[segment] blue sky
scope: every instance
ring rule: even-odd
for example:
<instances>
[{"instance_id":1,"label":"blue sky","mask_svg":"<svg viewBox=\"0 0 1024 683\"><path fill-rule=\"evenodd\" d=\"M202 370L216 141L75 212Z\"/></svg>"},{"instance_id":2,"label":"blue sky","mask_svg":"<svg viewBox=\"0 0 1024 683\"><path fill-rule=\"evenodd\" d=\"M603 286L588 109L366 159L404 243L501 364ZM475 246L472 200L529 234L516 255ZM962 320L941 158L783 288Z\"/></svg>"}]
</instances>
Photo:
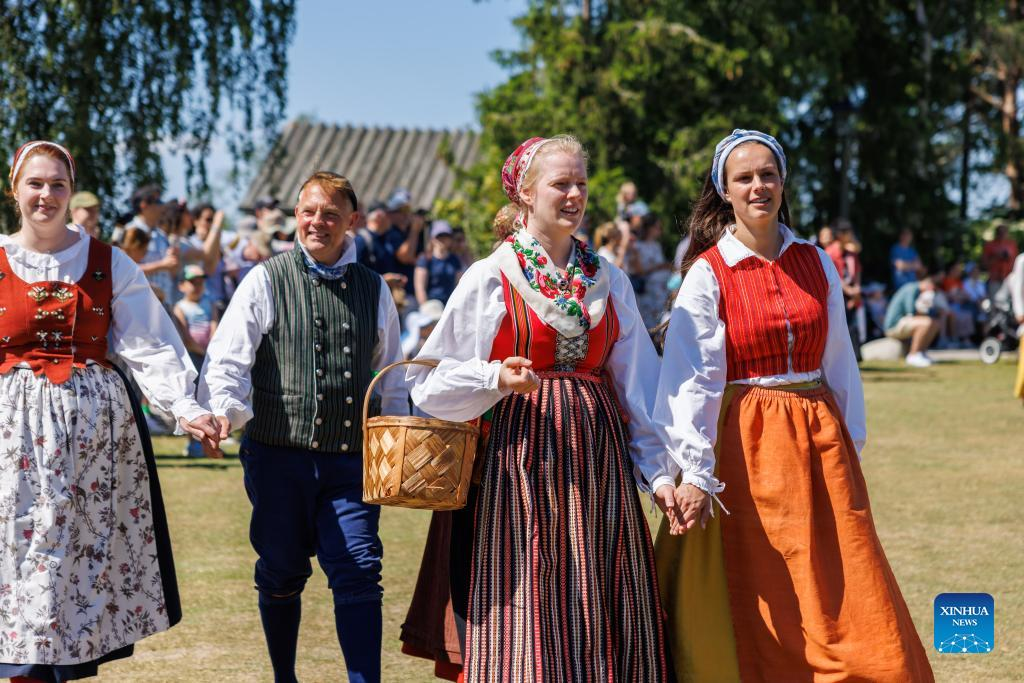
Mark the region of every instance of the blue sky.
<instances>
[{"instance_id":1,"label":"blue sky","mask_svg":"<svg viewBox=\"0 0 1024 683\"><path fill-rule=\"evenodd\" d=\"M520 37L511 20L525 11L527 0L298 0L295 31L289 53L287 120L305 114L330 123L362 125L447 128L475 126L474 94L503 82L505 74L489 56L493 50L519 47ZM216 201L231 210L244 192L216 185L231 164L223 148L215 148L208 163ZM164 158L168 197L184 195L183 162L168 153Z\"/></svg>"}]
</instances>

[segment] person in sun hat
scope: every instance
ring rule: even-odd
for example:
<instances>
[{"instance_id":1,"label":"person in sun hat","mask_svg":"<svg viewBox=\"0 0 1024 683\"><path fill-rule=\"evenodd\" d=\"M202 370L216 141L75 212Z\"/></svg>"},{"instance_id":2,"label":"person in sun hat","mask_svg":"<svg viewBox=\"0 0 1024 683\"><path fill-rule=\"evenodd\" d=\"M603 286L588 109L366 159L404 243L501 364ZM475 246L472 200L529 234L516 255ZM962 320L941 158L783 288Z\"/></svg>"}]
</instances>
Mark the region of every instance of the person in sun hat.
<instances>
[{"instance_id":1,"label":"person in sun hat","mask_svg":"<svg viewBox=\"0 0 1024 683\"><path fill-rule=\"evenodd\" d=\"M657 560L677 680L771 681L856 680L893 683L933 681L930 665L875 529L859 457L866 435L863 389L847 326L842 281L827 253L793 234L784 190L787 176L786 155L776 138L758 131L737 130L717 144L709 173L690 217L691 242L683 263L683 277L665 336L663 361L653 416L666 447L657 453L660 464L652 485L676 484L676 520L664 520L657 541ZM713 515L712 501L719 503L723 514Z\"/></svg>"}]
</instances>

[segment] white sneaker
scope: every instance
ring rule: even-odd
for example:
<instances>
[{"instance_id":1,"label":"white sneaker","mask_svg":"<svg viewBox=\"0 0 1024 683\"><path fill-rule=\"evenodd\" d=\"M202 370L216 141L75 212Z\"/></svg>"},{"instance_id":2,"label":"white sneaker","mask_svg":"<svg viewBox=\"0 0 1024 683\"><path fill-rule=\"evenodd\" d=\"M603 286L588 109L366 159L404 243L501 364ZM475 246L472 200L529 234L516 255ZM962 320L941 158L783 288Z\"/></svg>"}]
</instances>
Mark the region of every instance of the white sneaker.
<instances>
[{"instance_id":1,"label":"white sneaker","mask_svg":"<svg viewBox=\"0 0 1024 683\"><path fill-rule=\"evenodd\" d=\"M920 368L927 368L933 366L933 361L920 352L916 353L908 354L905 359L906 364L911 367Z\"/></svg>"}]
</instances>

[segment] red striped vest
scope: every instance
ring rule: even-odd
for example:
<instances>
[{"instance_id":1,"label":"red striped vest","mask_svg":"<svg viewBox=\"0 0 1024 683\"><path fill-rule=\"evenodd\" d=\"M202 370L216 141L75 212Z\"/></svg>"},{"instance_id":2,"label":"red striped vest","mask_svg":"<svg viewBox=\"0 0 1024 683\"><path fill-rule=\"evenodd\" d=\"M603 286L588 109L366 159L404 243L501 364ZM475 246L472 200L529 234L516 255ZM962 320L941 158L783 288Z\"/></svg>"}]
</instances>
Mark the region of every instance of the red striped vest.
<instances>
[{"instance_id":1,"label":"red striped vest","mask_svg":"<svg viewBox=\"0 0 1024 683\"><path fill-rule=\"evenodd\" d=\"M786 321L790 323L794 340L792 352L792 372L810 372L819 369L828 331L828 316L827 305L828 282L815 246L802 243L792 243L775 262L768 262L753 256L743 259L730 268L726 263L717 245L699 256L711 265L719 285L719 315L726 328L727 381L772 375L781 375L787 373L788 349Z\"/></svg>"}]
</instances>

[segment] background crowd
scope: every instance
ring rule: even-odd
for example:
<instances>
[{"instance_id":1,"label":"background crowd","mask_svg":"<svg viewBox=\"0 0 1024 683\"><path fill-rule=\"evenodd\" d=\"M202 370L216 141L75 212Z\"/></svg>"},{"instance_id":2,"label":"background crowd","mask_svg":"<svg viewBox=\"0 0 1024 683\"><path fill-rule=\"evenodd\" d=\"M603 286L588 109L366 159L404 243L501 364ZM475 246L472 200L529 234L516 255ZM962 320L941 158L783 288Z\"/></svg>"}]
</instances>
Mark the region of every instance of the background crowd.
<instances>
[{"instance_id":1,"label":"background crowd","mask_svg":"<svg viewBox=\"0 0 1024 683\"><path fill-rule=\"evenodd\" d=\"M859 356L863 344L885 337L899 341L909 367L929 367L928 349L973 348L1002 320L1007 344L1014 344L1017 326L1024 320L1024 259L1006 224L997 225L994 237L984 245L980 262L956 260L945 264L927 264L915 248L913 231L904 229L887 257L892 272L888 282L864 281L862 245L850 220L839 219L807 236L832 257L843 282L851 338ZM90 191L77 192L71 200L71 220L92 235L121 247L145 272L157 297L167 306L197 367L201 367L207 346L236 287L255 264L295 247L295 221L272 196L258 199L249 213L227 228L224 213L210 204L164 199L159 185L139 187L130 198L130 209L109 226L101 224L101 201ZM460 277L476 258L463 228L430 217L404 188L364 206L354 236L357 260L382 275L390 288L402 320L403 349L407 357L415 354L434 326ZM618 189L615 220L582 228L578 236L629 275L644 322L656 337L681 283L680 265L690 239L666 235L661 217L651 210L632 181ZM495 234L509 233L516 211L507 206L495 218ZM159 417L153 416L151 426L160 432ZM191 445L191 455L201 454L197 444Z\"/></svg>"}]
</instances>

